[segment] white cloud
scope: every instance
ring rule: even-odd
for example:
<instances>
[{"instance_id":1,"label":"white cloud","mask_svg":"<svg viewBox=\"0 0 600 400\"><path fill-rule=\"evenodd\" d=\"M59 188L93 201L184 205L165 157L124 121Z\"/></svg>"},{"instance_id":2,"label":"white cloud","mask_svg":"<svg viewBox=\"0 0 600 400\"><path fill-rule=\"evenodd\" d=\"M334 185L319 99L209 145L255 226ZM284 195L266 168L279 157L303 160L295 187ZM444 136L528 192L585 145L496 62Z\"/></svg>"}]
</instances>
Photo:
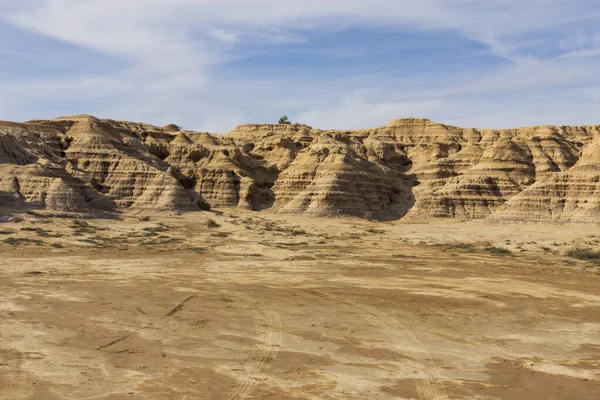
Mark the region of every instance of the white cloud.
<instances>
[{"instance_id":1,"label":"white cloud","mask_svg":"<svg viewBox=\"0 0 600 400\"><path fill-rule=\"evenodd\" d=\"M363 98L358 91L341 100L340 104L330 109L323 109L304 112L295 117L293 122L298 122L324 129L363 129L380 126L400 116L407 117L426 117L432 114L438 114L444 103L436 100L422 101L408 101L386 102L369 101Z\"/></svg>"},{"instance_id":2,"label":"white cloud","mask_svg":"<svg viewBox=\"0 0 600 400\"><path fill-rule=\"evenodd\" d=\"M189 128L227 130L243 120L259 122L287 113L315 126L352 128L380 125L392 118L404 116L427 116L449 121L514 124L551 117L535 104L542 104L560 114L560 110L571 121L596 117L589 111L598 97L576 97L578 86L598 83L597 73L600 44L593 22L600 18L595 0L420 0L284 0L24 0L18 1L0 0L0 20L34 32L121 59L120 70L97 75L0 81L0 90L13 101L2 109L0 117L16 119L20 116L47 117L52 115L29 115L56 112L54 107L41 105L68 103L67 109L100 114L107 117L144 120L157 123L178 122ZM381 27L431 31L451 31L486 45L490 54L506 59L509 65L499 71L469 70L459 75L447 73L441 65L436 76L383 77L379 76L344 76L325 82L311 77L261 80L241 74L233 80L222 81L215 72L222 65L242 54L245 47L300 42L306 32L341 29L346 27ZM512 112L506 96L520 94L531 102L519 101L519 109ZM549 51L553 56L543 57L530 48ZM571 99L567 105L561 98L564 94Z\"/></svg>"},{"instance_id":3,"label":"white cloud","mask_svg":"<svg viewBox=\"0 0 600 400\"><path fill-rule=\"evenodd\" d=\"M209 36L218 40L224 43L235 43L240 41L240 39L238 35L232 31L230 30L220 29L216 29L212 31L207 32Z\"/></svg>"}]
</instances>

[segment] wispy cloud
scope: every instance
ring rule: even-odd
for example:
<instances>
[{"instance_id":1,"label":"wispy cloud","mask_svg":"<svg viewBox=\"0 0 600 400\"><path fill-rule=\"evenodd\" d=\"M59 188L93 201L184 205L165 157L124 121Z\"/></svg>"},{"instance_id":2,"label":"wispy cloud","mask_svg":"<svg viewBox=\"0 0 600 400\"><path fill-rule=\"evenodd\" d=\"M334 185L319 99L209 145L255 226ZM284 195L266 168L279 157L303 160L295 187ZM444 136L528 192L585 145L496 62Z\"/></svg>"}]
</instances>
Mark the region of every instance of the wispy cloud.
<instances>
[{"instance_id":1,"label":"wispy cloud","mask_svg":"<svg viewBox=\"0 0 600 400\"><path fill-rule=\"evenodd\" d=\"M51 116L55 113L87 112L109 117L144 120L157 123L178 122L190 128L225 131L241 121L268 122L285 113L315 126L352 128L381 124L394 117L421 115L446 122L505 126L555 121L563 117L564 123L591 123L596 114L584 111L598 106L597 92L581 88L600 86L599 68L600 42L597 26L600 12L595 0L504 0L500 1L458 0L389 1L385 0L26 0L19 2L0 0L0 22L106 57L111 67L102 71L88 70L64 76L31 73L26 78L0 74L0 90L13 101L2 106L0 117L13 119ZM375 52L378 42L359 48L355 36L324 49L311 42L329 34L343 33L358 28L395 35L402 31L402 40L418 40L424 32L448 42L461 38L474 48L455 50L470 54L462 60L452 60L453 65L427 52L429 44L424 42L422 51L406 51L398 47L390 48L394 55ZM307 58L301 76L291 59L276 66L260 63L260 57L301 44L305 47L294 53ZM236 62L252 55L260 64L251 70ZM336 71L324 79L322 57L330 57L329 70ZM422 64L426 55L432 61L423 72L405 66ZM0 57L20 57L11 50L0 48ZM359 60L367 66L360 70L349 68ZM77 54L69 53L63 64L69 65ZM24 57L36 57L34 51Z\"/></svg>"}]
</instances>

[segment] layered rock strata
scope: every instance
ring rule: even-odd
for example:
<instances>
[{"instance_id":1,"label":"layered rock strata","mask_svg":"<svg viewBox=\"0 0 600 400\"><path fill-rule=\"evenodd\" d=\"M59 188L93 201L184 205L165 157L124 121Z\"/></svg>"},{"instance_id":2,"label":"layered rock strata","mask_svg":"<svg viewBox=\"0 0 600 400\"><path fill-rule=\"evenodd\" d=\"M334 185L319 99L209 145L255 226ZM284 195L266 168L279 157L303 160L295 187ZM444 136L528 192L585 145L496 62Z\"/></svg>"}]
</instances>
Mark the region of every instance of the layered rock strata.
<instances>
[{"instance_id":1,"label":"layered rock strata","mask_svg":"<svg viewBox=\"0 0 600 400\"><path fill-rule=\"evenodd\" d=\"M488 218L514 220L600 222L600 126L567 127L546 126L499 130L462 129L421 119L399 119L379 128L353 131L318 130L302 125L243 125L224 135L180 130L176 125L158 127L146 124L97 119L86 115L21 123L0 122L0 206L60 213L114 213L123 210L198 210L213 207L241 207L246 209L333 216L346 215L387 219L412 218Z\"/></svg>"}]
</instances>

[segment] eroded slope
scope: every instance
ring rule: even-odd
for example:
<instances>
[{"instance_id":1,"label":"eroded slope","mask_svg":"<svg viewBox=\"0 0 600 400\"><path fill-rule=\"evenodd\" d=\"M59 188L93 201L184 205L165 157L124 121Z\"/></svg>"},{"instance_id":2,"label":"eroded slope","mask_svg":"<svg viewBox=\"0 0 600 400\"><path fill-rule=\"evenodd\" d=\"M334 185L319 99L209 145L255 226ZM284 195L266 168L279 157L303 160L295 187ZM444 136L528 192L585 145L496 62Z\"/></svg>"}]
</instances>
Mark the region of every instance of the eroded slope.
<instances>
[{"instance_id":1,"label":"eroded slope","mask_svg":"<svg viewBox=\"0 0 600 400\"><path fill-rule=\"evenodd\" d=\"M82 115L19 124L6 122L0 123L0 203L5 207L37 209L57 213L113 213L122 210L191 210L212 207L240 207L253 210L271 209L279 212L366 216L388 219L409 218L498 218L516 220L566 220L600 222L600 126L568 127L547 126L499 130L461 129L421 119L399 119L379 128L356 131L324 131L301 125L243 125L224 135L179 130L176 126L157 127L146 124L106 120Z\"/></svg>"}]
</instances>

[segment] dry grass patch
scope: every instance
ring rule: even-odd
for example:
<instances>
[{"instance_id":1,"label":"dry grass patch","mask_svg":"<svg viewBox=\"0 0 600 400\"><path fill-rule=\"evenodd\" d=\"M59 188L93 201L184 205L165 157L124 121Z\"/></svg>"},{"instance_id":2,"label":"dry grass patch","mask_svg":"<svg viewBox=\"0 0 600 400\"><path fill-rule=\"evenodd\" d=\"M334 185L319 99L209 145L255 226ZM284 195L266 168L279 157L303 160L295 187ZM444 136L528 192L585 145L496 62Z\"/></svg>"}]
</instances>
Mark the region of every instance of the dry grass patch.
<instances>
[{"instance_id":1,"label":"dry grass patch","mask_svg":"<svg viewBox=\"0 0 600 400\"><path fill-rule=\"evenodd\" d=\"M485 247L484 250L489 253L495 255L505 256L510 255L513 253L508 249L502 247L490 246L492 245Z\"/></svg>"},{"instance_id":2,"label":"dry grass patch","mask_svg":"<svg viewBox=\"0 0 600 400\"><path fill-rule=\"evenodd\" d=\"M595 261L600 260L600 251L587 247L576 247L565 252L565 255L582 260Z\"/></svg>"}]
</instances>

